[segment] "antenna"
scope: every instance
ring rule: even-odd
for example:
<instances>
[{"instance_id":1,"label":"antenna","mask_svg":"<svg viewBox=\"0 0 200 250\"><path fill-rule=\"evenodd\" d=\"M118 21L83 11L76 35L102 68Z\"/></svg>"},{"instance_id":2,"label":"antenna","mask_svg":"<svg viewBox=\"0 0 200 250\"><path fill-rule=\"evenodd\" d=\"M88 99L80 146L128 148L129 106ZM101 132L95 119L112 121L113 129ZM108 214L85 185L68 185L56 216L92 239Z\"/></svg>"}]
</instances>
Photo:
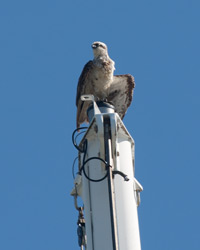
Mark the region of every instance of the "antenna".
<instances>
[{"instance_id":1,"label":"antenna","mask_svg":"<svg viewBox=\"0 0 200 250\"><path fill-rule=\"evenodd\" d=\"M103 102L95 102L94 97L90 95L83 95L81 100L93 102L88 111L89 125L79 145L76 145L74 137L78 129L73 134L73 142L78 150L79 169L74 182L74 187L71 193L74 197L76 209L79 211L78 223L78 236L80 249L95 250L141 250L137 208L140 203L140 193L143 189L141 185L135 178L135 144L133 139L130 135L118 114L114 112L114 108L111 104ZM84 206L78 208L77 201L78 195L82 199Z\"/></svg>"}]
</instances>

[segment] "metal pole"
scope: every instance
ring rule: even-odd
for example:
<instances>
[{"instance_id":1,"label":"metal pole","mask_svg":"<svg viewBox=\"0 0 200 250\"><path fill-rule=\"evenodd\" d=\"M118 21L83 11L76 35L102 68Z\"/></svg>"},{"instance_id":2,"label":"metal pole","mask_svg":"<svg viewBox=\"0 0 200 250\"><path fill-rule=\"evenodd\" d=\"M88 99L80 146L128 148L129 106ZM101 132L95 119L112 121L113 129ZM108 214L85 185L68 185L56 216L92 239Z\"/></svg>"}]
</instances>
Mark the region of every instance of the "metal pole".
<instances>
[{"instance_id":1,"label":"metal pole","mask_svg":"<svg viewBox=\"0 0 200 250\"><path fill-rule=\"evenodd\" d=\"M95 111L95 104L89 127L79 145L81 149L87 140L87 147L85 151L79 150L79 173L75 181L75 187L72 191L72 195L81 197L84 204L84 209L85 225L86 237L85 241L87 250L141 250L140 238L137 208L140 202L140 193L143 189L141 185L135 178L135 145L134 141L121 120L118 115L111 110L107 112L99 110Z\"/></svg>"}]
</instances>

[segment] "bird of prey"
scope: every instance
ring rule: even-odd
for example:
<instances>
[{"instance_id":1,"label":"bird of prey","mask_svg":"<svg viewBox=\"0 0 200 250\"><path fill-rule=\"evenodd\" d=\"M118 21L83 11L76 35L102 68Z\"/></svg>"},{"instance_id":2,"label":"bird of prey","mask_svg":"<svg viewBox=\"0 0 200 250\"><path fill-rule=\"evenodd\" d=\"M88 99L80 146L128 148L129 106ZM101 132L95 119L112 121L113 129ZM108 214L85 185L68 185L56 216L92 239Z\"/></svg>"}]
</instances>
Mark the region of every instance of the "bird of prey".
<instances>
[{"instance_id":1,"label":"bird of prey","mask_svg":"<svg viewBox=\"0 0 200 250\"><path fill-rule=\"evenodd\" d=\"M135 85L134 77L130 74L120 75L113 75L115 69L114 65L115 65L114 61L109 57L107 47L105 43L99 42L93 42L92 46L94 57L94 59L89 61L84 67L82 72L79 78L77 89L76 103L77 109L77 129L83 123L88 121L87 114L87 110L91 102L85 102L81 100L81 95L88 94L94 95L95 99L99 101L106 101L111 103L115 106L115 110L119 115L122 120L126 112L131 103L133 94L133 89Z\"/></svg>"}]
</instances>

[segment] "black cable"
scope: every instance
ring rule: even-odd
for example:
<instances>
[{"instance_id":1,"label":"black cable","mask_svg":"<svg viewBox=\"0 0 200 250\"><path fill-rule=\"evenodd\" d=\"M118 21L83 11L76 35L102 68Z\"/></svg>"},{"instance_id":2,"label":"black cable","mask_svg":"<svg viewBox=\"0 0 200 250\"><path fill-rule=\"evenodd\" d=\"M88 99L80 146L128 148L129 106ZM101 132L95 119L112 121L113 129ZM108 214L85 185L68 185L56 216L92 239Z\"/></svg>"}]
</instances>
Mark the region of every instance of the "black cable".
<instances>
[{"instance_id":1,"label":"black cable","mask_svg":"<svg viewBox=\"0 0 200 250\"><path fill-rule=\"evenodd\" d=\"M84 133L84 131L79 133L79 134L75 136L75 133L82 129L86 129L89 127L82 127L80 128L75 129L73 133L72 134L72 140L73 144L78 151L82 153L84 153L83 158L83 163L79 172L80 174L83 170L84 175L89 181L96 182L100 182L104 180L108 175L108 168L110 167L106 161L99 157L92 157L85 160L87 151L88 143L86 138L83 143L83 147L81 148L78 146L76 140L79 135L83 133ZM102 178L98 179L93 179L88 176L85 170L85 164L89 162L91 160L99 160L103 162L105 164L107 173ZM75 178L74 171L74 166L76 161L78 157L76 157L73 163L72 170L73 178Z\"/></svg>"},{"instance_id":2,"label":"black cable","mask_svg":"<svg viewBox=\"0 0 200 250\"><path fill-rule=\"evenodd\" d=\"M113 176L116 174L118 174L124 178L124 181L129 181L129 179L127 175L122 172L118 170L113 170L115 171L112 171Z\"/></svg>"},{"instance_id":3,"label":"black cable","mask_svg":"<svg viewBox=\"0 0 200 250\"><path fill-rule=\"evenodd\" d=\"M76 136L75 138L75 133L78 132L83 129L88 129L88 127L81 127L76 129L75 129L72 134L72 142L75 147L78 151L83 153L84 151L77 145L76 140L79 135L83 133L84 132L82 132L77 135Z\"/></svg>"},{"instance_id":4,"label":"black cable","mask_svg":"<svg viewBox=\"0 0 200 250\"><path fill-rule=\"evenodd\" d=\"M75 136L76 132L77 132L83 129L87 129L87 127L80 127L82 128L78 128L73 131L72 136L72 142L76 149L80 152L84 152L84 148L82 149L78 146L76 141L78 136L79 136L86 131L83 131L79 133ZM75 172L74 174L75 163L78 158L79 157L76 157L73 162L72 167L72 173L74 180L75 178Z\"/></svg>"},{"instance_id":5,"label":"black cable","mask_svg":"<svg viewBox=\"0 0 200 250\"><path fill-rule=\"evenodd\" d=\"M73 179L75 179L75 175L74 170L75 163L78 158L78 156L74 159L72 167L72 171Z\"/></svg>"},{"instance_id":6,"label":"black cable","mask_svg":"<svg viewBox=\"0 0 200 250\"><path fill-rule=\"evenodd\" d=\"M108 175L107 179L108 185L109 205L110 209L110 220L111 226L112 240L113 250L117 250L118 249L117 244L118 240L117 239L117 229L115 211L115 204L114 193L112 175L112 169L108 169ZM110 165L110 158L111 150L109 141L111 141L110 121L110 120L111 119L104 118L104 139L105 155L105 159Z\"/></svg>"},{"instance_id":7,"label":"black cable","mask_svg":"<svg viewBox=\"0 0 200 250\"><path fill-rule=\"evenodd\" d=\"M76 141L78 137L82 134L86 132L87 131L83 131L81 132L80 132L76 135L74 141L75 139L76 145L77 143Z\"/></svg>"},{"instance_id":8,"label":"black cable","mask_svg":"<svg viewBox=\"0 0 200 250\"><path fill-rule=\"evenodd\" d=\"M89 181L96 182L100 182L104 180L108 175L108 167L110 167L107 163L106 161L99 157L90 157L92 158L88 158L85 162L84 160L83 164L81 168L81 172L82 170L85 176ZM85 164L91 160L99 160L103 162L106 166L106 171L107 169L105 176L101 177L103 178L97 179L93 179L89 177L86 173L85 168Z\"/></svg>"},{"instance_id":9,"label":"black cable","mask_svg":"<svg viewBox=\"0 0 200 250\"><path fill-rule=\"evenodd\" d=\"M85 161L87 151L88 143L87 139L86 138L83 144L83 154L84 152L83 159L83 164ZM81 166L81 168L82 168L82 167ZM81 170L80 169L80 171L81 171Z\"/></svg>"}]
</instances>

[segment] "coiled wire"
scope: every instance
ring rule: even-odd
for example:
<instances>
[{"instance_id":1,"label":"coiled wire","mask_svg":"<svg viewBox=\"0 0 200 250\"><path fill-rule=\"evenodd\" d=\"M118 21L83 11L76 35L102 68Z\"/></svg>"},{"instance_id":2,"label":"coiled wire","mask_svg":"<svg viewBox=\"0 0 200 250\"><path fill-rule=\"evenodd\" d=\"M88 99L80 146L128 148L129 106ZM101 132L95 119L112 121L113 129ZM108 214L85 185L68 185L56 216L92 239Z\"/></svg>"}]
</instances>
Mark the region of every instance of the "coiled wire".
<instances>
[{"instance_id":1,"label":"coiled wire","mask_svg":"<svg viewBox=\"0 0 200 250\"><path fill-rule=\"evenodd\" d=\"M86 160L85 160L87 152L88 144L88 143L87 139L84 140L83 147L78 146L76 140L79 135L85 132L85 131L80 132L79 134L75 136L76 132L80 131L82 129L87 129L87 127L83 127L75 129L73 133L72 134L72 140L73 144L78 151L84 154L83 157L83 163L80 169L79 173L80 175L83 171L85 177L90 181L93 182L100 182L104 180L108 175L108 170L110 166L105 160L99 157L91 157ZM99 160L105 164L106 168L106 173L102 178L96 179L90 178L87 174L85 168L86 164L92 160ZM74 173L74 165L77 158L74 160L72 174L73 172L73 177L75 176Z\"/></svg>"}]
</instances>

